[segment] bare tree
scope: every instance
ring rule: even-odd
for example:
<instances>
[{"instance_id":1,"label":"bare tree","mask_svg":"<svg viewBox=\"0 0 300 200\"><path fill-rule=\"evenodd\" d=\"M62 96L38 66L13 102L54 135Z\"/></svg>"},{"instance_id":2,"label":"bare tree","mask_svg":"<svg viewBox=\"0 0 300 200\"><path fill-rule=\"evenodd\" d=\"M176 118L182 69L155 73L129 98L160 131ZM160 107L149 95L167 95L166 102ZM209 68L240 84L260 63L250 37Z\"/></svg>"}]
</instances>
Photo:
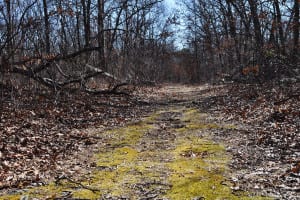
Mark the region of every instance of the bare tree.
<instances>
[{"instance_id":1,"label":"bare tree","mask_svg":"<svg viewBox=\"0 0 300 200\"><path fill-rule=\"evenodd\" d=\"M45 0L41 1L33 0L28 1L6 0L0 4L0 28L1 74L8 80L15 79L15 75L21 75L51 89L57 93L64 89L76 87L90 93L107 92L102 90L102 85L97 85L97 90L91 90L89 83L94 78L108 82L109 89L116 93L116 85L122 85L121 80L150 77L145 75L147 70L159 63L159 56L154 59L155 53L160 47L159 27L159 23L151 18L157 7L161 4L162 0L138 0L134 1L126 0L122 1L102 0L73 0L69 1L55 0L49 1ZM123 66L123 74L117 73L124 59L128 61ZM157 12L157 20L162 13ZM30 87L30 85L23 84L22 87ZM159 34L150 34L150 30Z\"/></svg>"},{"instance_id":2,"label":"bare tree","mask_svg":"<svg viewBox=\"0 0 300 200\"><path fill-rule=\"evenodd\" d=\"M299 51L298 53L299 47L299 31L300 27L299 16L299 0L294 0L294 8L293 27L293 43L294 41L293 52L292 52L294 63L296 63L296 65L299 59Z\"/></svg>"},{"instance_id":3,"label":"bare tree","mask_svg":"<svg viewBox=\"0 0 300 200\"><path fill-rule=\"evenodd\" d=\"M299 46L299 1L290 2L273 0L264 1L256 0L231 1L225 0L211 1L197 0L192 0L184 3L188 13L184 15L187 22L187 27L188 39L197 64L198 71L196 70L200 79L211 78L217 77L221 74L232 74L234 79L245 79L249 78L253 81L278 78L292 74L289 64L293 61L297 60L297 53ZM290 54L293 58L288 60L286 56ZM240 73L239 77L235 75Z\"/></svg>"},{"instance_id":4,"label":"bare tree","mask_svg":"<svg viewBox=\"0 0 300 200\"><path fill-rule=\"evenodd\" d=\"M97 5L98 3L98 16L97 20L98 30L98 46L100 47L99 54L99 65L100 65L102 69L107 70L106 66L105 55L105 36L104 31L105 9L104 11L105 1L103 0L98 0Z\"/></svg>"},{"instance_id":5,"label":"bare tree","mask_svg":"<svg viewBox=\"0 0 300 200\"><path fill-rule=\"evenodd\" d=\"M90 23L91 23L90 19L91 13L91 0L81 0L81 5L83 9L82 8L83 14L83 18L84 30L85 46L85 47L89 47L90 43L91 31Z\"/></svg>"},{"instance_id":6,"label":"bare tree","mask_svg":"<svg viewBox=\"0 0 300 200\"><path fill-rule=\"evenodd\" d=\"M46 48L45 50L48 55L50 52L50 27L49 18L48 9L47 0L43 0L43 4L44 18L45 34L45 40Z\"/></svg>"}]
</instances>

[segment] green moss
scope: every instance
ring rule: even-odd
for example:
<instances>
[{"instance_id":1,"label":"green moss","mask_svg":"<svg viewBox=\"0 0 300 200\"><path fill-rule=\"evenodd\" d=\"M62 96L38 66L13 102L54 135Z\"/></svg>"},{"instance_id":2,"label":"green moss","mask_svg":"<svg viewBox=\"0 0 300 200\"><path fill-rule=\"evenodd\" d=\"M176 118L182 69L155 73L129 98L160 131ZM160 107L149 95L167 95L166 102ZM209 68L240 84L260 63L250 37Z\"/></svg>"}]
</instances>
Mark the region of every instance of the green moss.
<instances>
[{"instance_id":1,"label":"green moss","mask_svg":"<svg viewBox=\"0 0 300 200\"><path fill-rule=\"evenodd\" d=\"M230 157L226 155L224 147L221 145L216 144L207 140L202 140L196 137L186 140L183 139L178 141L177 147L174 152L174 160L170 163L168 165L172 173L169 180L173 187L167 193L165 196L173 200L191 199L197 197L203 197L206 199L269 199L271 198L257 197L251 197L248 195L237 196L233 194L231 189L226 185L221 184L227 179L225 177L227 169L227 163Z\"/></svg>"},{"instance_id":2,"label":"green moss","mask_svg":"<svg viewBox=\"0 0 300 200\"><path fill-rule=\"evenodd\" d=\"M145 168L144 166L138 166L138 152L135 148L136 144L144 134L145 132L149 131L152 127L151 125L144 123L140 123L138 124L134 124L127 127L111 131L107 134L111 134L112 138L111 143L112 144L110 149L105 149L99 152L96 156L98 169L93 172L91 179L92 185L100 190L105 194L108 193L114 196L119 196L123 194L134 195L129 186L139 181L138 180L141 173Z\"/></svg>"},{"instance_id":3,"label":"green moss","mask_svg":"<svg viewBox=\"0 0 300 200\"><path fill-rule=\"evenodd\" d=\"M184 127L176 129L177 132L181 132L181 133L183 132L196 130L205 129L216 129L220 128L220 126L216 124L207 124L196 122L190 122Z\"/></svg>"},{"instance_id":4,"label":"green moss","mask_svg":"<svg viewBox=\"0 0 300 200\"><path fill-rule=\"evenodd\" d=\"M225 125L224 128L227 129L236 129L238 127L236 125L230 124L229 125Z\"/></svg>"},{"instance_id":5,"label":"green moss","mask_svg":"<svg viewBox=\"0 0 300 200\"><path fill-rule=\"evenodd\" d=\"M178 145L174 152L174 161L169 164L170 169L172 170L172 174L170 178L170 181L173 186L171 190L167 192L167 197L174 199L190 199L194 197L204 197L207 199L214 199L219 196L214 195L215 193L224 196L224 194L230 194L229 189L224 186L221 187L220 183L224 180L223 174L219 173L211 172L207 169L211 166L202 159L203 155L200 153L207 152L210 154L214 154L218 153L224 149L221 146L210 143L207 141L202 141L197 138L191 138L188 141L184 140L178 142ZM227 160L226 154L224 157L223 162L218 166L213 166L220 169L217 171L223 171Z\"/></svg>"},{"instance_id":6,"label":"green moss","mask_svg":"<svg viewBox=\"0 0 300 200\"><path fill-rule=\"evenodd\" d=\"M195 109L181 110L183 114L182 121L186 123L184 128L175 129L177 133L182 133L177 137L176 148L172 153L174 158L173 161L168 164L171 174L168 181L174 186L167 192L166 197L173 200L191 199L198 197L203 197L207 199L271 199L257 196L253 197L247 193L236 195L234 194L229 186L221 183L226 182L226 174L228 173L227 164L231 157L226 154L225 148L223 145L214 143L208 139L202 139L197 136L198 130L207 129L232 129L236 127L232 125L220 125L212 123L204 123L205 115L201 114Z\"/></svg>"},{"instance_id":7,"label":"green moss","mask_svg":"<svg viewBox=\"0 0 300 200\"><path fill-rule=\"evenodd\" d=\"M105 193L111 193L114 195L120 195L125 192L128 192L124 185L129 183L135 180L134 175L133 177L130 173L134 165L135 161L137 158L138 152L134 149L130 147L122 147L116 149L111 152L100 153L97 155L98 163L97 161L98 170L95 170L92 175L91 180L92 185Z\"/></svg>"},{"instance_id":8,"label":"green moss","mask_svg":"<svg viewBox=\"0 0 300 200\"><path fill-rule=\"evenodd\" d=\"M139 182L142 174L145 174L146 166L140 162L138 158L139 154L135 147L137 143L146 132L154 127L145 122L130 125L126 127L119 129L110 131L105 134L110 134L110 139L111 147L102 150L96 155L97 165L97 170L94 171L91 176L91 181L83 184L91 184L94 188L98 188L104 194L109 194L113 196L120 196L126 194L129 196L134 196L134 193L130 187L135 183ZM84 196L82 192L78 192L78 196ZM148 117L146 122L150 121Z\"/></svg>"},{"instance_id":9,"label":"green moss","mask_svg":"<svg viewBox=\"0 0 300 200\"><path fill-rule=\"evenodd\" d=\"M17 194L13 194L15 195L8 195L1 197L0 195L0 200L20 200L20 198L21 196Z\"/></svg>"},{"instance_id":10,"label":"green moss","mask_svg":"<svg viewBox=\"0 0 300 200\"><path fill-rule=\"evenodd\" d=\"M78 190L73 192L73 198L88 199L98 199L100 198L102 194L99 192L97 192L85 189L80 189Z\"/></svg>"},{"instance_id":11,"label":"green moss","mask_svg":"<svg viewBox=\"0 0 300 200\"><path fill-rule=\"evenodd\" d=\"M104 152L102 154L102 152L97 155L97 166L102 167L117 167L122 164L125 165L131 162L135 159L137 155L137 151L136 150L129 147L120 147L122 148L118 148L112 151Z\"/></svg>"},{"instance_id":12,"label":"green moss","mask_svg":"<svg viewBox=\"0 0 300 200\"><path fill-rule=\"evenodd\" d=\"M142 184L151 191L166 191L162 198L167 198L171 200L189 200L198 197L203 197L206 199L228 199L232 200L239 199L271 199L257 196L253 197L248 193L244 192L239 194L234 194L230 188L229 184L223 184L226 180L226 176L228 173L227 164L231 157L226 154L225 146L213 142L206 136L199 137L199 130L206 129L230 129L235 127L228 125L222 125L204 122L205 115L200 113L195 109L187 109L183 107L179 107L164 111L160 111L155 113L141 122L130 124L125 127L98 134L105 138L105 146L99 148L98 152L95 156L97 167L79 183L74 183L67 180L61 180L59 184L51 183L46 186L30 189L21 196L27 195L31 198L45 199L45 197L51 199L61 196L64 191L71 191L73 198L94 199L98 199L102 196L108 194L113 197L120 197L125 195L131 199L139 199L141 193L134 186ZM160 126L154 126L163 118L162 114L171 115L175 112L177 120L185 127L176 129L169 128L166 132L173 131L176 136L174 140L169 140L159 137L153 142L153 136L149 137L146 133ZM0 197L0 199L19 199L21 195L10 195L12 196ZM163 143L170 148L159 148ZM164 183L168 181L165 187L156 183ZM151 145L148 149L146 144Z\"/></svg>"},{"instance_id":13,"label":"green moss","mask_svg":"<svg viewBox=\"0 0 300 200\"><path fill-rule=\"evenodd\" d=\"M154 127L151 127L153 126L144 123L140 123L140 124L129 125L129 126L119 129L108 131L104 134L108 134L109 136L110 143L112 148L114 147L118 147L127 146L133 145L138 142L141 136L148 130Z\"/></svg>"},{"instance_id":14,"label":"green moss","mask_svg":"<svg viewBox=\"0 0 300 200\"><path fill-rule=\"evenodd\" d=\"M186 123L184 127L176 129L176 131L180 133L188 131L191 131L199 129L216 129L221 128L221 126L217 124L213 123L203 123L204 120L203 119L207 116L203 114L200 114L198 110L196 109L188 109L186 110L181 110L181 111L183 114L182 121Z\"/></svg>"}]
</instances>

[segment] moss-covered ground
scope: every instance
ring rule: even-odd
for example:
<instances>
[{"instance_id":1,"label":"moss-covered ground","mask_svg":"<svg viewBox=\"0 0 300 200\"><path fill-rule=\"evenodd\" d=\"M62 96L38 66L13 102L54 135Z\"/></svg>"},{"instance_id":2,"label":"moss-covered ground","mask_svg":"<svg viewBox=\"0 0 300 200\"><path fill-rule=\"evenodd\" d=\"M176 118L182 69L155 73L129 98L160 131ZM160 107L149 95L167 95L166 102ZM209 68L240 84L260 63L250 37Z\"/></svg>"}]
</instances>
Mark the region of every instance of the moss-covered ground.
<instances>
[{"instance_id":1,"label":"moss-covered ground","mask_svg":"<svg viewBox=\"0 0 300 200\"><path fill-rule=\"evenodd\" d=\"M0 197L0 199L20 199L21 197L29 199L53 199L57 198L94 199L169 199L173 200L206 199L272 199L267 197L253 196L250 192L244 191L237 194L233 192L227 179L231 175L227 165L230 159L223 145L212 141L208 134L210 129L233 128L229 125L211 124L204 121L205 115L194 109L182 107L170 108L156 112L141 122L129 125L125 127L95 134L99 137L108 138L105 145L101 145L94 156L95 166L91 172L81 177L74 177L62 178L45 186L31 188L6 196Z\"/></svg>"}]
</instances>

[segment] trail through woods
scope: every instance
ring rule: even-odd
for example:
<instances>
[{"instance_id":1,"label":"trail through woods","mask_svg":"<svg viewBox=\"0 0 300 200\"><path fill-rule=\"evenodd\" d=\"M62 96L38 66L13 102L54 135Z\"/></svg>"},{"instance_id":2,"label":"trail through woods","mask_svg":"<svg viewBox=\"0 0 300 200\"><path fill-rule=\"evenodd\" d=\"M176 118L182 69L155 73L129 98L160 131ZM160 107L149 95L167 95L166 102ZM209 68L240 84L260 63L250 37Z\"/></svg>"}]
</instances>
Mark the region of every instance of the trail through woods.
<instances>
[{"instance_id":1,"label":"trail through woods","mask_svg":"<svg viewBox=\"0 0 300 200\"><path fill-rule=\"evenodd\" d=\"M15 115L31 115L25 126L23 121L17 121L13 127L7 126L10 119L7 113L3 118L6 125L1 135L1 160L0 199L149 199L299 199L299 165L299 104L298 97L287 99L290 95L274 87L272 91L254 86L225 85L217 86L205 85L199 86L167 85L167 86L140 88L132 99L125 97L106 97L102 99L89 99L89 105L81 100L74 101L73 109L83 109L70 114L64 114L72 108L62 106L65 110L50 107L45 110L42 119L34 108L28 113L21 109ZM49 113L54 114L53 120L57 120L57 124L40 125L49 122ZM37 134L37 130L48 130L42 135ZM273 107L275 101L285 105ZM3 151L10 148L12 152Z\"/></svg>"}]
</instances>

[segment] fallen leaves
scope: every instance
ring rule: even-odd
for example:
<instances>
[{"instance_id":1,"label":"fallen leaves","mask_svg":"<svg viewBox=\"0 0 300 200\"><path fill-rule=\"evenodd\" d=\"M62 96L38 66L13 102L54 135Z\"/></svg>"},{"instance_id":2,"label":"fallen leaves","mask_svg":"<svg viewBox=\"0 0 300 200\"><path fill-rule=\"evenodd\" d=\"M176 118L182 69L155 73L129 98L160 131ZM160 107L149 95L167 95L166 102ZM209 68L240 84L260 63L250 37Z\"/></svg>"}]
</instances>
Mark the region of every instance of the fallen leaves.
<instances>
[{"instance_id":1,"label":"fallen leaves","mask_svg":"<svg viewBox=\"0 0 300 200\"><path fill-rule=\"evenodd\" d=\"M214 133L220 140L227 141L229 146L228 150L233 156L233 161L231 165L236 171L237 176L236 187L240 189L257 189L257 191L262 191L266 194L270 194L277 198L295 199L300 198L297 188L300 183L299 165L300 147L300 105L299 96L295 95L300 87L299 83L291 85L281 85L269 83L264 85L255 85L235 84L229 85L216 93L212 96L204 98L200 98L197 103L200 108L215 113L215 120L230 122L235 124L236 128L230 131L226 131Z\"/></svg>"},{"instance_id":2,"label":"fallen leaves","mask_svg":"<svg viewBox=\"0 0 300 200\"><path fill-rule=\"evenodd\" d=\"M291 172L296 174L300 174L300 161L297 162L299 163L294 164L296 165L292 167Z\"/></svg>"},{"instance_id":3,"label":"fallen leaves","mask_svg":"<svg viewBox=\"0 0 300 200\"><path fill-rule=\"evenodd\" d=\"M30 91L24 91L20 94L14 94L13 99L7 98L2 104L0 119L0 189L21 188L31 185L35 185L44 184L59 174L69 174L76 173L77 162L81 162L74 159L75 152L80 152L101 140L88 132L85 128L110 127L121 126L135 118L142 113L143 109L133 109L136 105L134 100L124 96L95 96L84 94L62 94L58 99L52 98L50 94L45 94L46 98L38 98ZM10 96L10 91L5 91L7 96Z\"/></svg>"},{"instance_id":4,"label":"fallen leaves","mask_svg":"<svg viewBox=\"0 0 300 200\"><path fill-rule=\"evenodd\" d=\"M95 96L76 94L60 96L59 101L51 98L37 98L30 93L26 93L13 99L6 98L2 105L0 121L0 189L9 188L21 188L27 185L39 185L60 175L64 174L68 177L79 173L82 169L94 165L83 158L76 157L79 152L83 152L91 146L101 142L105 143L105 138L99 138L89 132L87 128L93 127L103 129L116 126L121 126L143 114L160 106L175 104L182 104L188 106L196 106L200 109L213 115L207 121L233 124L231 129L217 130L209 130L209 134L227 144L227 151L234 156L230 167L235 171L232 180L233 184L232 188L237 190L252 190L281 199L299 199L300 172L300 105L299 96L295 95L299 93L299 83L291 85L280 85L276 84L256 85L237 84L217 86L204 85L200 86L182 86L178 85L155 87L138 88L133 98L118 96ZM192 157L206 157L190 150L181 156Z\"/></svg>"}]
</instances>

